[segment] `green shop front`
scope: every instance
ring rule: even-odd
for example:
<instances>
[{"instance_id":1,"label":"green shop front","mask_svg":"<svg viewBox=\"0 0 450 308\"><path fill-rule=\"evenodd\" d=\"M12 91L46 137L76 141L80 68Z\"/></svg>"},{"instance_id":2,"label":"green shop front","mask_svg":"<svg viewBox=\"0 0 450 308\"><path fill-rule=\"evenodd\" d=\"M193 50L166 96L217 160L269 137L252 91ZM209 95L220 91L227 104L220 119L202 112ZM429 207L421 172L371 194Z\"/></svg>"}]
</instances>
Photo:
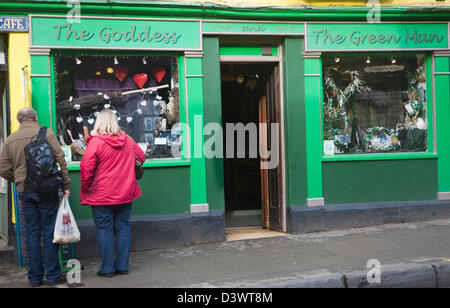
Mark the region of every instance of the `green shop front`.
<instances>
[{"instance_id":1,"label":"green shop front","mask_svg":"<svg viewBox=\"0 0 450 308\"><path fill-rule=\"evenodd\" d=\"M84 141L93 127L98 112L107 107L115 112L123 129L136 140L146 154L143 177L139 182L143 196L134 202L132 214L133 250L226 240L226 229L257 226L286 233L294 233L450 217L450 161L450 71L449 22L387 22L377 23L351 22L267 21L94 16L82 17L79 23L70 23L63 15L29 15L33 107L38 111L40 123L54 130L63 146L72 179L71 205L82 234L82 241L76 245L76 256L96 254L95 232L90 207L80 205L80 162L86 145Z\"/></svg>"}]
</instances>

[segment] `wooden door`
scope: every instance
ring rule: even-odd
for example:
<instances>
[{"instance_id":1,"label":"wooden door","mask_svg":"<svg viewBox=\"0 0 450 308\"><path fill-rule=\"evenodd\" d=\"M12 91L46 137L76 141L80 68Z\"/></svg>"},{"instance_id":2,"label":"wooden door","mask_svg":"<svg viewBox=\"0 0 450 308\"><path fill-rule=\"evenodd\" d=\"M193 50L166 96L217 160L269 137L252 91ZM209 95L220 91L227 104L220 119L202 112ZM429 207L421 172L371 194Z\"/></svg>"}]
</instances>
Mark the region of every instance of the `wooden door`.
<instances>
[{"instance_id":1,"label":"wooden door","mask_svg":"<svg viewBox=\"0 0 450 308\"><path fill-rule=\"evenodd\" d=\"M279 106L280 102L279 91L279 72L278 67L275 67L266 82L265 93L260 102L260 135L261 151L266 152L261 154L261 181L262 193L261 193L263 208L263 225L271 230L282 231L282 227L283 211L282 213L281 176L280 152L281 146L280 131L279 127L280 123L280 110ZM268 156L267 152L272 152L277 151L278 159L278 164L274 167L267 169L267 161L273 158L263 158ZM271 124L278 124L278 128L272 132L274 128Z\"/></svg>"}]
</instances>

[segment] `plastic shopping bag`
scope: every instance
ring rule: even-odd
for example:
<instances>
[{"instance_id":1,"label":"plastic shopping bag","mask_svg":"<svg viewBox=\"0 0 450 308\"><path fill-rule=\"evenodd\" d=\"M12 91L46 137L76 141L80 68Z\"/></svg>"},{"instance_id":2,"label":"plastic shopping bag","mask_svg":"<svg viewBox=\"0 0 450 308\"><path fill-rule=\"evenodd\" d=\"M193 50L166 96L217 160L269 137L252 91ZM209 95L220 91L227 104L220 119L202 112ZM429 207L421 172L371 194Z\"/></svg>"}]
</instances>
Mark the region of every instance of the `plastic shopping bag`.
<instances>
[{"instance_id":1,"label":"plastic shopping bag","mask_svg":"<svg viewBox=\"0 0 450 308\"><path fill-rule=\"evenodd\" d=\"M53 243L58 244L76 243L80 241L80 233L75 221L74 217L70 208L69 202L67 197L64 197L61 201L58 212L54 232L54 236Z\"/></svg>"}]
</instances>

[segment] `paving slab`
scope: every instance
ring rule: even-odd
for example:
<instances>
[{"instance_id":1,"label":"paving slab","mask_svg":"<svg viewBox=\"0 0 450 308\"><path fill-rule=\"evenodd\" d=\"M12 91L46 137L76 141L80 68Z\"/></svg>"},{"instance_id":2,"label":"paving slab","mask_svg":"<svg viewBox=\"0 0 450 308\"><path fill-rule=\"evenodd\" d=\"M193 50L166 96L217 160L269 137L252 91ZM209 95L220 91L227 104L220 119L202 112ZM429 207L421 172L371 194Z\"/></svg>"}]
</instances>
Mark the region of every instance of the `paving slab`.
<instances>
[{"instance_id":1,"label":"paving slab","mask_svg":"<svg viewBox=\"0 0 450 308\"><path fill-rule=\"evenodd\" d=\"M171 288L190 287L194 288L211 287L271 287L275 288L344 287L450 287L450 220L437 220L432 222L388 225L375 227L294 235L290 234L280 237L225 242L137 252L130 254L130 271L128 276L117 276L111 279L102 278L95 275L101 265L98 257L80 259L84 269L81 273L83 287L166 287ZM26 271L7 264L0 264L0 288L27 287ZM371 285L367 280L367 272L372 269L366 265L369 259L375 259L380 263L382 284Z\"/></svg>"}]
</instances>

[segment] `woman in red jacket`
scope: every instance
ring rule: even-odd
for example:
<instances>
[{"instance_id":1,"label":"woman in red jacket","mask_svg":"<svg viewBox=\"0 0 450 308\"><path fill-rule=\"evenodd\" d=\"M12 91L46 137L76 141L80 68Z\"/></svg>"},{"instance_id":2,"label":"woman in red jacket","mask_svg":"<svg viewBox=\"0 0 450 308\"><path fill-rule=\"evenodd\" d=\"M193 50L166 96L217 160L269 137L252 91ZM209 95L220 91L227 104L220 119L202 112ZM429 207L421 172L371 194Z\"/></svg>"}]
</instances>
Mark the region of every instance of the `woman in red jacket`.
<instances>
[{"instance_id":1,"label":"woman in red jacket","mask_svg":"<svg viewBox=\"0 0 450 308\"><path fill-rule=\"evenodd\" d=\"M143 163L145 159L145 154L132 138L123 132L120 128L115 114L110 109L105 109L99 113L91 135L87 140L88 145L81 161L81 204L91 206L95 225L102 263L97 275L110 278L117 274L128 274L130 245L131 245L130 216L132 201L141 196L141 191L135 177L135 158ZM114 246L115 247L116 257L114 261Z\"/></svg>"}]
</instances>

